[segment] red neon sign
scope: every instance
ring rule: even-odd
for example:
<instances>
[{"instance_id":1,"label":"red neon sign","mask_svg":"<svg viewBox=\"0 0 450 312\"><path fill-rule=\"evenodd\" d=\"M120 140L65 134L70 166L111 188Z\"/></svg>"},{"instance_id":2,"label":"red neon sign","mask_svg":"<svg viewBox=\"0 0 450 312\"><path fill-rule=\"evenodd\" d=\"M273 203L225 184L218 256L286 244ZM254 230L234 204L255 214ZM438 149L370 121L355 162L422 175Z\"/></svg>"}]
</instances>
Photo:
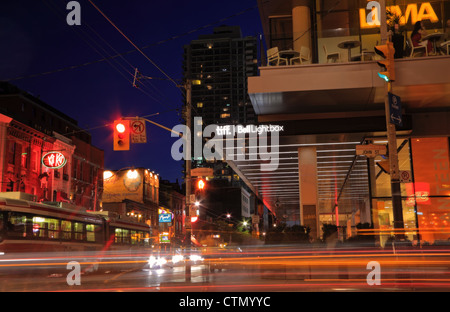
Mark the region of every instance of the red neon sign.
<instances>
[{"instance_id":1,"label":"red neon sign","mask_svg":"<svg viewBox=\"0 0 450 312\"><path fill-rule=\"evenodd\" d=\"M65 157L61 152L52 151L47 153L42 157L42 164L46 167L52 169L57 169L61 168L67 163L67 159Z\"/></svg>"}]
</instances>

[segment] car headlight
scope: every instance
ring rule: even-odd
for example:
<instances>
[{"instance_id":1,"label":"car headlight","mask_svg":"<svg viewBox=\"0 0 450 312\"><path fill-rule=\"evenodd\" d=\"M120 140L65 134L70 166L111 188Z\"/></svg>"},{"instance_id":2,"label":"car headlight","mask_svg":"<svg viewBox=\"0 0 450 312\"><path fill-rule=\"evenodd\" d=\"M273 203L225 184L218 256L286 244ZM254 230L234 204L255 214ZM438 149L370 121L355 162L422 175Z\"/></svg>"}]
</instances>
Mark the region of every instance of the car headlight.
<instances>
[{"instance_id":1,"label":"car headlight","mask_svg":"<svg viewBox=\"0 0 450 312\"><path fill-rule=\"evenodd\" d=\"M203 261L203 258L201 256L197 255L190 255L190 260L195 262L196 261Z\"/></svg>"},{"instance_id":2,"label":"car headlight","mask_svg":"<svg viewBox=\"0 0 450 312\"><path fill-rule=\"evenodd\" d=\"M148 262L148 263L151 269L152 268L156 266L161 266L167 263L167 260L163 257L158 257L150 256Z\"/></svg>"},{"instance_id":3,"label":"car headlight","mask_svg":"<svg viewBox=\"0 0 450 312\"><path fill-rule=\"evenodd\" d=\"M177 263L181 261L183 261L184 257L181 255L175 255L173 256L172 257L172 262L173 264Z\"/></svg>"}]
</instances>

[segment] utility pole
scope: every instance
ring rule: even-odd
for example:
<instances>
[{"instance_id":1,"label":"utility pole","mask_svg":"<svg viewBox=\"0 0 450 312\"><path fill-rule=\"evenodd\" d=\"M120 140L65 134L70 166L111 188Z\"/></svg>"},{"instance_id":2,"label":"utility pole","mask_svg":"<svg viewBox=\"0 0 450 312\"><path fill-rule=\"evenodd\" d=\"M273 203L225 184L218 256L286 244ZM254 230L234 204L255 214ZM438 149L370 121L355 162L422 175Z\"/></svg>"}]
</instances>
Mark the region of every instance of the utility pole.
<instances>
[{"instance_id":1,"label":"utility pole","mask_svg":"<svg viewBox=\"0 0 450 312\"><path fill-rule=\"evenodd\" d=\"M192 93L191 70L190 71L191 63L191 51L189 46L188 54L188 58L187 62L188 72L187 78L185 82L186 100L186 124L185 137L186 141L185 148L185 185L186 189L185 208L185 222L186 242L185 240L186 248L186 253L188 257L186 261L185 270L185 278L186 282L191 282L191 265L190 261L191 249L191 231L192 227L190 215L190 210L191 202L190 198L192 185L191 172L191 132L187 129L190 129L191 125L192 116L191 103Z\"/></svg>"}]
</instances>

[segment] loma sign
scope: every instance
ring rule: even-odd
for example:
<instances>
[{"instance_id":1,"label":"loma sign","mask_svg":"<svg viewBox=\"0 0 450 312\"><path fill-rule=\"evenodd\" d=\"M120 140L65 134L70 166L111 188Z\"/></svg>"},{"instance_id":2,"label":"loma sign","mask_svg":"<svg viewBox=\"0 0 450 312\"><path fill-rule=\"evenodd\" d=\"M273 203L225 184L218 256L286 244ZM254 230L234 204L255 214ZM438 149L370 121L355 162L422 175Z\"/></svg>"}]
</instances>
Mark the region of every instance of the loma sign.
<instances>
[{"instance_id":1,"label":"loma sign","mask_svg":"<svg viewBox=\"0 0 450 312\"><path fill-rule=\"evenodd\" d=\"M416 3L412 3L407 5L405 10L403 13L399 5L397 5L386 7L386 10L396 15L396 16L400 16L399 25L406 25L410 19L411 24L414 25L417 21L428 20L433 23L439 22L439 20L430 2L425 2L420 4ZM372 28L380 26L380 13L381 9L380 4L376 1L371 1L367 3L366 9L362 8L359 10L360 20L360 28ZM366 10L371 10L367 15Z\"/></svg>"}]
</instances>

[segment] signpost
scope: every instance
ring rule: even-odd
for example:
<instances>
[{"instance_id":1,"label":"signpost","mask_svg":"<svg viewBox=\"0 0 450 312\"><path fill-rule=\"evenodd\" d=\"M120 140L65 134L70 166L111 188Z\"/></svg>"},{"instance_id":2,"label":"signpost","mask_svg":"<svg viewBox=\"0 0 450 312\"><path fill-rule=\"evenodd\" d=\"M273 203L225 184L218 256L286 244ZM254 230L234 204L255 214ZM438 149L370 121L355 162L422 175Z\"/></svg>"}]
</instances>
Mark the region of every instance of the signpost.
<instances>
[{"instance_id":1,"label":"signpost","mask_svg":"<svg viewBox=\"0 0 450 312\"><path fill-rule=\"evenodd\" d=\"M403 170L401 171L400 172L400 182L403 183L410 183L412 182L412 178L411 171L407 170Z\"/></svg>"},{"instance_id":2,"label":"signpost","mask_svg":"<svg viewBox=\"0 0 450 312\"><path fill-rule=\"evenodd\" d=\"M356 155L363 155L368 157L371 158L382 155L386 155L387 151L387 147L384 145L371 144L368 144L364 145L356 145Z\"/></svg>"},{"instance_id":3,"label":"signpost","mask_svg":"<svg viewBox=\"0 0 450 312\"><path fill-rule=\"evenodd\" d=\"M144 120L140 118L136 118L136 119L131 121L131 126L130 124L131 132L131 143L145 143L147 142L146 133L146 129L145 120Z\"/></svg>"},{"instance_id":4,"label":"signpost","mask_svg":"<svg viewBox=\"0 0 450 312\"><path fill-rule=\"evenodd\" d=\"M196 168L191 170L191 176L212 176L213 174L213 168Z\"/></svg>"},{"instance_id":5,"label":"signpost","mask_svg":"<svg viewBox=\"0 0 450 312\"><path fill-rule=\"evenodd\" d=\"M401 105L401 101L400 97L395 95L390 92L388 92L389 108L389 113L390 123L395 125L402 126L402 118Z\"/></svg>"},{"instance_id":6,"label":"signpost","mask_svg":"<svg viewBox=\"0 0 450 312\"><path fill-rule=\"evenodd\" d=\"M198 208L194 205L191 205L189 208L190 215L191 217L196 216L198 215L197 210L198 212Z\"/></svg>"}]
</instances>

